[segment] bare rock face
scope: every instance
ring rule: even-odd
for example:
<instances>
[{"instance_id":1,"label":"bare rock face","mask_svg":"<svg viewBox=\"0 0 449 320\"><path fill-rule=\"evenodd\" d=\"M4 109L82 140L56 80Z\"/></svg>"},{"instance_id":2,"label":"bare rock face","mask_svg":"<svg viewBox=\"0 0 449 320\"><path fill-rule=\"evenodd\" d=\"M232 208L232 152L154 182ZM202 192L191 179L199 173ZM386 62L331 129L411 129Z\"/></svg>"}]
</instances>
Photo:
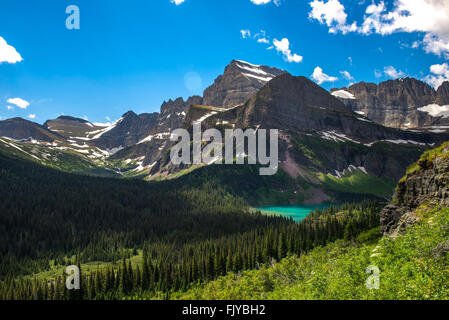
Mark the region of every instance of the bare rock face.
<instances>
[{"instance_id":1,"label":"bare rock face","mask_svg":"<svg viewBox=\"0 0 449 320\"><path fill-rule=\"evenodd\" d=\"M348 88L339 89L353 94L353 98L338 97L345 105L354 111L365 116L375 122L387 126L397 128L418 128L431 126L436 124L442 126L441 117L434 117L428 113L418 110L420 108L434 104L442 105L449 104L449 83L446 83L440 87L438 92L427 84L414 78L402 78L404 79L391 80L378 84L361 82L353 85ZM337 88L330 91L336 95Z\"/></svg>"},{"instance_id":2,"label":"bare rock face","mask_svg":"<svg viewBox=\"0 0 449 320\"><path fill-rule=\"evenodd\" d=\"M436 103L439 105L449 105L449 82L447 81L446 81L438 88L437 93Z\"/></svg>"},{"instance_id":3,"label":"bare rock face","mask_svg":"<svg viewBox=\"0 0 449 320\"><path fill-rule=\"evenodd\" d=\"M445 143L435 155L429 159L427 156L422 157L418 163L419 169L407 175L404 179L399 182L393 202L382 211L381 216L381 230L383 234L392 234L403 231L408 226L414 223L418 218L414 212L420 205L424 204L429 207L438 206L449 206L449 157L447 156L449 151L449 144Z\"/></svg>"},{"instance_id":4,"label":"bare rock face","mask_svg":"<svg viewBox=\"0 0 449 320\"><path fill-rule=\"evenodd\" d=\"M286 73L285 71L267 66L254 65L243 61L233 60L226 68L224 74L220 76L215 80L214 84L205 90L203 96L203 104L205 105L223 107L228 108L236 106L244 103L255 94L269 81L277 76Z\"/></svg>"}]
</instances>

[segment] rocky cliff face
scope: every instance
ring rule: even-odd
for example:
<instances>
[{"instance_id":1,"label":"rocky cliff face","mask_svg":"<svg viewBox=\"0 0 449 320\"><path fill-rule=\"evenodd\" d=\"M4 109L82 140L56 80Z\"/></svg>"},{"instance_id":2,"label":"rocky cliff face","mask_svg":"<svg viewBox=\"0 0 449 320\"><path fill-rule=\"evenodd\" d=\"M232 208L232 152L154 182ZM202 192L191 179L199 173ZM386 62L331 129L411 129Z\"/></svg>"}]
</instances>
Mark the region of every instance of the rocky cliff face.
<instances>
[{"instance_id":1,"label":"rocky cliff face","mask_svg":"<svg viewBox=\"0 0 449 320\"><path fill-rule=\"evenodd\" d=\"M449 105L449 82L447 81L446 81L438 88L437 92L436 103L439 105Z\"/></svg>"},{"instance_id":2,"label":"rocky cliff face","mask_svg":"<svg viewBox=\"0 0 449 320\"><path fill-rule=\"evenodd\" d=\"M330 91L343 102L346 106L355 111L380 124L391 127L408 129L411 128L419 128L432 126L436 124L442 125L441 117L426 111L418 110L421 108L435 104L441 106L449 104L449 83L445 83L436 91L426 83L413 78L402 78L404 79L391 80L377 84L361 82L340 90L334 89Z\"/></svg>"},{"instance_id":3,"label":"rocky cliff face","mask_svg":"<svg viewBox=\"0 0 449 320\"><path fill-rule=\"evenodd\" d=\"M244 103L265 85L269 81L278 76L287 72L282 70L266 66L255 65L239 60L233 60L226 68L224 74L220 76L215 80L214 84L205 90L203 96L203 105L222 107L228 108L236 106Z\"/></svg>"},{"instance_id":4,"label":"rocky cliff face","mask_svg":"<svg viewBox=\"0 0 449 320\"><path fill-rule=\"evenodd\" d=\"M399 182L393 202L382 211L381 218L381 230L384 235L390 234L391 235L402 232L407 226L414 223L420 218L417 209L421 207L428 208L432 208L436 206L449 206L449 143L444 143L441 147L427 152L423 155L416 165L410 169L406 176Z\"/></svg>"}]
</instances>

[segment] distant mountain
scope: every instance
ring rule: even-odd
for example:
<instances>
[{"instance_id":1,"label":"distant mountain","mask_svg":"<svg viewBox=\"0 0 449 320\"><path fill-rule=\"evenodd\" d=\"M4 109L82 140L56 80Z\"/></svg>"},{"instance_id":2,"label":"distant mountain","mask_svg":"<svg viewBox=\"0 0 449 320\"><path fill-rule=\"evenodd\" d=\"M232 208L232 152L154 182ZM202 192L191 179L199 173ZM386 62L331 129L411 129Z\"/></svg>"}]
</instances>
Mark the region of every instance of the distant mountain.
<instances>
[{"instance_id":1,"label":"distant mountain","mask_svg":"<svg viewBox=\"0 0 449 320\"><path fill-rule=\"evenodd\" d=\"M77 137L85 137L89 132L101 129L102 127L93 124L86 120L69 116L61 116L56 119L46 121L43 126L52 132L56 132L62 136L66 138Z\"/></svg>"},{"instance_id":2,"label":"distant mountain","mask_svg":"<svg viewBox=\"0 0 449 320\"><path fill-rule=\"evenodd\" d=\"M91 142L100 149L107 150L116 150L125 148L137 144L142 139L152 132L157 124L159 113L153 113L150 114L146 113L138 115L131 111L126 113L117 121L112 125L97 132L93 132L94 136L90 136Z\"/></svg>"},{"instance_id":3,"label":"distant mountain","mask_svg":"<svg viewBox=\"0 0 449 320\"><path fill-rule=\"evenodd\" d=\"M425 83L413 78L403 78L401 79L391 80L378 84L361 82L353 85L348 88L336 89L331 90L332 94L343 102L347 107L371 120L383 125L396 128L410 129L413 128L423 128L436 129L429 127L440 126L447 126L449 123L449 112L446 105L449 105L449 82L443 83L437 91Z\"/></svg>"},{"instance_id":4,"label":"distant mountain","mask_svg":"<svg viewBox=\"0 0 449 320\"><path fill-rule=\"evenodd\" d=\"M59 139L64 140L64 138L56 132L52 131L48 129L44 126L38 124L21 118L12 118L4 121L0 121L0 137L7 137L16 140L26 141L31 140L38 140L46 142L53 142Z\"/></svg>"}]
</instances>

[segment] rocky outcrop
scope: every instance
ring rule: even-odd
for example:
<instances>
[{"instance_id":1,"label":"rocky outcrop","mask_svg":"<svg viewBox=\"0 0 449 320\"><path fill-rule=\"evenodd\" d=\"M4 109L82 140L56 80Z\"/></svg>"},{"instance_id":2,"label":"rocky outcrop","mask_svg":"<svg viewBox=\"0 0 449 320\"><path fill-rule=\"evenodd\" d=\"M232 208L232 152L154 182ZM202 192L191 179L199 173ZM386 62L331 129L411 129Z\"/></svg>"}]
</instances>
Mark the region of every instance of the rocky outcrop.
<instances>
[{"instance_id":1,"label":"rocky outcrop","mask_svg":"<svg viewBox=\"0 0 449 320\"><path fill-rule=\"evenodd\" d=\"M400 233L408 226L418 220L419 216L416 211L421 206L432 208L436 206L449 206L449 143L446 143L437 149L428 152L424 154L413 169L399 182L393 202L382 211L381 216L381 230L384 235Z\"/></svg>"},{"instance_id":2,"label":"rocky outcrop","mask_svg":"<svg viewBox=\"0 0 449 320\"><path fill-rule=\"evenodd\" d=\"M203 105L222 107L228 108L236 106L244 103L261 89L267 82L280 75L286 73L285 71L267 66L254 65L240 60L233 60L226 68L223 74L216 79L213 85L205 90L203 96Z\"/></svg>"},{"instance_id":3,"label":"rocky outcrop","mask_svg":"<svg viewBox=\"0 0 449 320\"><path fill-rule=\"evenodd\" d=\"M428 113L417 109L433 104L442 105L449 104L449 83L445 83L436 91L426 83L413 78L402 78L404 79L391 80L378 84L361 82L353 85L348 88L339 89L332 89L331 92L337 95L337 91L349 92L353 97L348 98L341 95L338 98L349 108L375 122L389 127L409 129L426 127L436 125L434 124L442 125L441 117L434 117Z\"/></svg>"}]
</instances>

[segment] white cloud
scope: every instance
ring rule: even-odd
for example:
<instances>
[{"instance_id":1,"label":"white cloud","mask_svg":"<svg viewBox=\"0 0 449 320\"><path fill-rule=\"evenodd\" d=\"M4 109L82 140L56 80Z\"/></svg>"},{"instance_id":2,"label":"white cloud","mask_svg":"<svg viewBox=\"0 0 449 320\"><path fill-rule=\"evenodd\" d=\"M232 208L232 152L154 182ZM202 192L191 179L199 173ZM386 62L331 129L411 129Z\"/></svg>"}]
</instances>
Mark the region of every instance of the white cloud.
<instances>
[{"instance_id":1,"label":"white cloud","mask_svg":"<svg viewBox=\"0 0 449 320\"><path fill-rule=\"evenodd\" d=\"M107 116L105 118L107 121L111 121L111 118L108 116Z\"/></svg>"},{"instance_id":2,"label":"white cloud","mask_svg":"<svg viewBox=\"0 0 449 320\"><path fill-rule=\"evenodd\" d=\"M325 82L334 82L338 80L338 78L336 77L330 76L324 73L322 67L321 69L318 65L314 70L313 74L311 76L312 79L316 81L320 85Z\"/></svg>"},{"instance_id":3,"label":"white cloud","mask_svg":"<svg viewBox=\"0 0 449 320\"><path fill-rule=\"evenodd\" d=\"M170 0L170 2L176 4L174 5L179 5L183 3L184 2L186 1L184 0Z\"/></svg>"},{"instance_id":4,"label":"white cloud","mask_svg":"<svg viewBox=\"0 0 449 320\"><path fill-rule=\"evenodd\" d=\"M35 119L36 117L36 115L34 114L29 114L28 117L30 119Z\"/></svg>"},{"instance_id":5,"label":"white cloud","mask_svg":"<svg viewBox=\"0 0 449 320\"><path fill-rule=\"evenodd\" d=\"M309 14L310 18L318 20L322 24L326 24L329 28L329 33L335 33L339 31L343 33L352 32L357 31L357 26L355 22L349 26L347 23L347 15L344 6L337 0L328 0L327 2L319 0L315 0L310 3L312 10Z\"/></svg>"},{"instance_id":6,"label":"white cloud","mask_svg":"<svg viewBox=\"0 0 449 320\"><path fill-rule=\"evenodd\" d=\"M375 77L378 78L382 77L383 74L382 71L375 69L377 70L374 70Z\"/></svg>"},{"instance_id":7,"label":"white cloud","mask_svg":"<svg viewBox=\"0 0 449 320\"><path fill-rule=\"evenodd\" d=\"M253 4L260 5L264 5L269 3L272 2L277 6L281 5L280 4L280 0L250 0Z\"/></svg>"},{"instance_id":8,"label":"white cloud","mask_svg":"<svg viewBox=\"0 0 449 320\"><path fill-rule=\"evenodd\" d=\"M357 32L367 35L374 33L385 35L389 35L396 32L405 32L410 33L417 32L421 32L425 34L424 38L422 42L424 50L428 53L433 53L449 59L449 1L445 0L395 0L393 7L389 12L384 1L373 1L371 5L367 6L364 18L359 27L355 21L350 26L347 22L347 15L344 7L339 0L315 0L310 3L312 9L308 16L328 26L331 33L340 32L344 33L351 32ZM419 43L417 41L415 48Z\"/></svg>"},{"instance_id":9,"label":"white cloud","mask_svg":"<svg viewBox=\"0 0 449 320\"><path fill-rule=\"evenodd\" d=\"M290 47L290 42L286 37L281 40L273 39L273 45L267 46L267 50L277 49L275 50L282 53L285 61L289 62L293 62L298 63L303 61L303 57L295 53L292 53ZM262 30L252 36L251 30L246 29L242 29L240 32L243 39L251 38L256 40L259 43L266 44L270 44L269 38L264 30Z\"/></svg>"},{"instance_id":10,"label":"white cloud","mask_svg":"<svg viewBox=\"0 0 449 320\"><path fill-rule=\"evenodd\" d=\"M352 81L355 80L353 76L347 71L340 71L340 72L346 80Z\"/></svg>"},{"instance_id":11,"label":"white cloud","mask_svg":"<svg viewBox=\"0 0 449 320\"><path fill-rule=\"evenodd\" d=\"M430 71L432 74L425 77L424 80L434 87L436 89L445 81L449 81L449 67L448 63L442 63L444 64L439 64L433 65L430 67Z\"/></svg>"},{"instance_id":12,"label":"white cloud","mask_svg":"<svg viewBox=\"0 0 449 320\"><path fill-rule=\"evenodd\" d=\"M240 32L243 39L249 38L251 35L251 34L250 30L246 30L242 29Z\"/></svg>"},{"instance_id":13,"label":"white cloud","mask_svg":"<svg viewBox=\"0 0 449 320\"><path fill-rule=\"evenodd\" d=\"M330 27L335 24L346 24L347 14L345 13L345 9L343 5L337 0L330 0L326 2L318 0L315 0L309 4L313 10L309 13L309 17L316 19L321 23L326 23L328 27Z\"/></svg>"},{"instance_id":14,"label":"white cloud","mask_svg":"<svg viewBox=\"0 0 449 320\"><path fill-rule=\"evenodd\" d=\"M404 77L405 73L401 71L397 71L393 66L388 66L384 68L384 73L388 76L393 79L395 79L399 78Z\"/></svg>"},{"instance_id":15,"label":"white cloud","mask_svg":"<svg viewBox=\"0 0 449 320\"><path fill-rule=\"evenodd\" d=\"M15 64L13 63L21 62L23 59L20 54L16 51L16 49L7 43L5 39L0 36L0 64L5 62L8 63Z\"/></svg>"},{"instance_id":16,"label":"white cloud","mask_svg":"<svg viewBox=\"0 0 449 320\"><path fill-rule=\"evenodd\" d=\"M303 57L295 53L293 55L290 49L290 43L288 39L284 38L280 41L276 39L273 40L273 44L275 48L277 51L282 53L286 61L291 62L300 63L303 59Z\"/></svg>"},{"instance_id":17,"label":"white cloud","mask_svg":"<svg viewBox=\"0 0 449 320\"><path fill-rule=\"evenodd\" d=\"M7 109L10 110L14 110L14 107L10 106L7 106Z\"/></svg>"},{"instance_id":18,"label":"white cloud","mask_svg":"<svg viewBox=\"0 0 449 320\"><path fill-rule=\"evenodd\" d=\"M12 98L7 100L8 103L13 104L19 107L20 108L25 109L31 104L25 100L24 100L20 98Z\"/></svg>"}]
</instances>

